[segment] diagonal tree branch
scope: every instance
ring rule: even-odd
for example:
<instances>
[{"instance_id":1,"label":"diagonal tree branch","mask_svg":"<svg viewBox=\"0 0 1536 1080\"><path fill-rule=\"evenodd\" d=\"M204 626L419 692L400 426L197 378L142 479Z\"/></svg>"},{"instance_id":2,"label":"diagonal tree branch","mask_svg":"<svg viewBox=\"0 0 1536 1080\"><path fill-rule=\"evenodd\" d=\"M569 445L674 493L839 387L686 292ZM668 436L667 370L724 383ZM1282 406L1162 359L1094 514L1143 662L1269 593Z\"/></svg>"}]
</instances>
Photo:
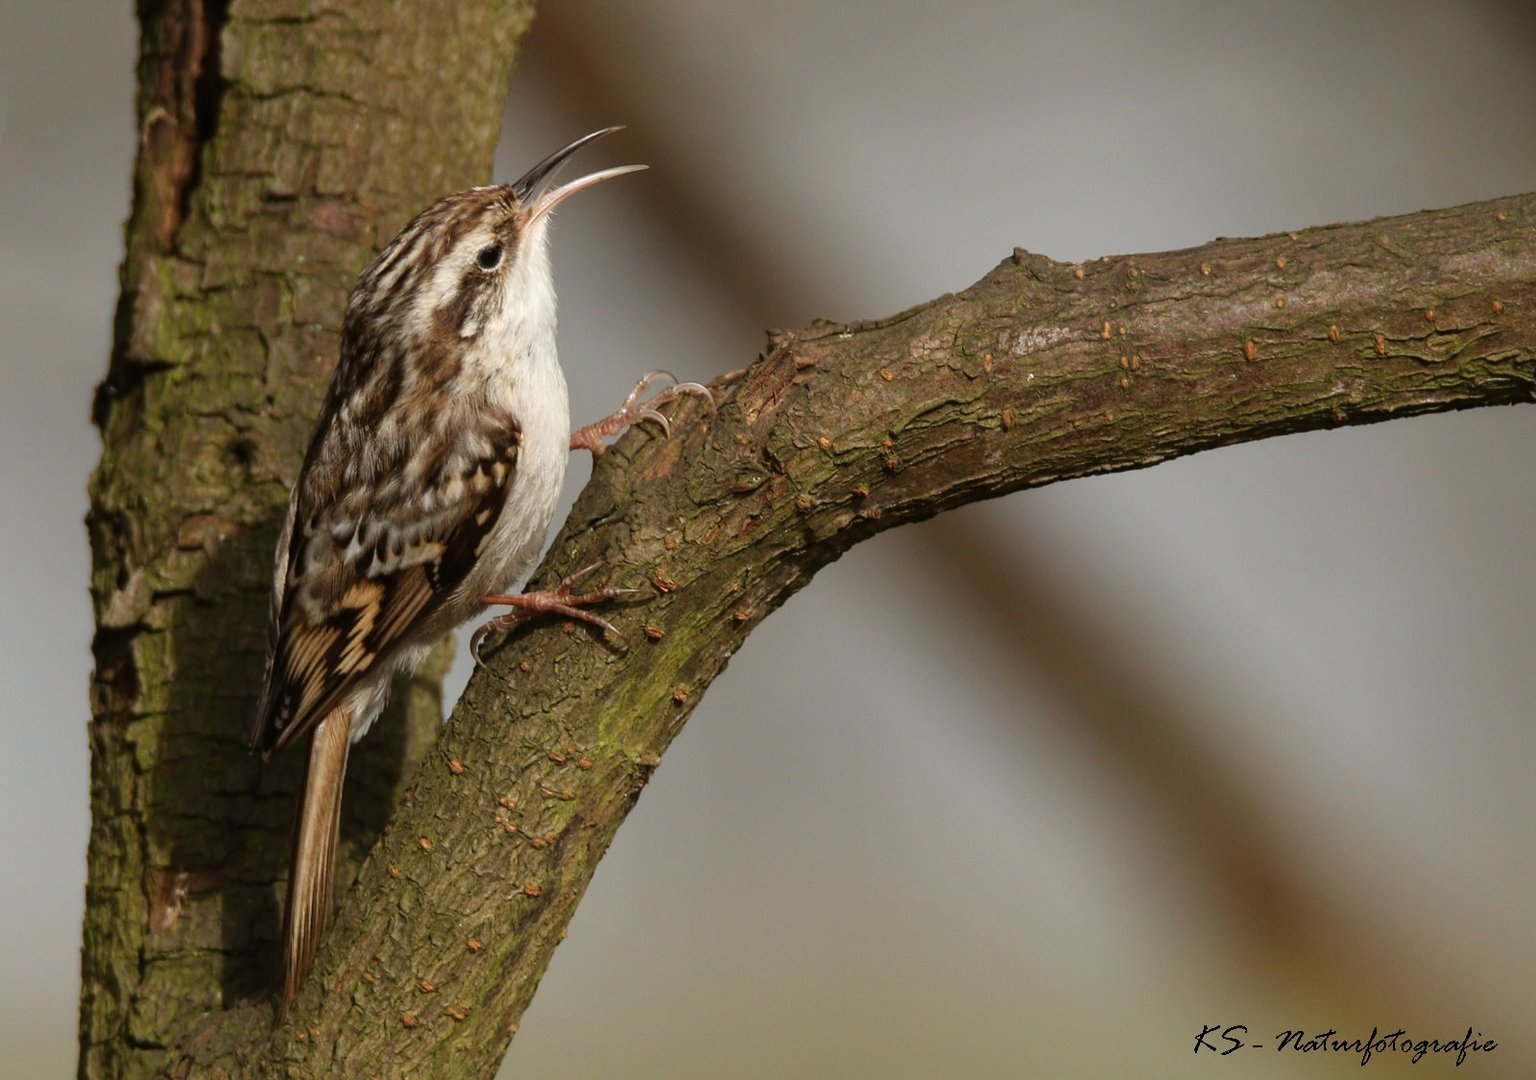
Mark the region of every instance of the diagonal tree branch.
<instances>
[{"instance_id":1,"label":"diagonal tree branch","mask_svg":"<svg viewBox=\"0 0 1536 1080\"><path fill-rule=\"evenodd\" d=\"M628 646L606 647L580 628L546 625L520 633L476 676L352 890L290 1024L255 1058L243 1056L264 1034L265 1007L234 1010L216 1021L220 1034L185 1057L186 1065L355 1076L453 1060L456 1074L492 1073L600 857L684 720L754 626L849 546L881 530L975 500L1078 476L1141 467L1204 449L1282 434L1436 411L1531 401L1536 388L1536 197L1522 196L1447 210L1071 266L1020 250L969 289L878 322L775 333L756 364L717 381L718 413L687 406L669 441L634 431L600 463L540 574L548 580L577 565L604 559L616 584L649 583L654 596L614 614Z\"/></svg>"}]
</instances>

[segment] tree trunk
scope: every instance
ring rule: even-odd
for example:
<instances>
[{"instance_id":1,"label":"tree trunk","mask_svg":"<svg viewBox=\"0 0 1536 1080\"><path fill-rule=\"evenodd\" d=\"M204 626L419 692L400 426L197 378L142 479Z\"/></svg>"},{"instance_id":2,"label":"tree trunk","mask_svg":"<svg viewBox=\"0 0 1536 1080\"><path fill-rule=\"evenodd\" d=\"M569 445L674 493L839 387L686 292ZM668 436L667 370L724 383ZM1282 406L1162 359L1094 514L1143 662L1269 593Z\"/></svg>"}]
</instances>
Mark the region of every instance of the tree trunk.
<instances>
[{"instance_id":1,"label":"tree trunk","mask_svg":"<svg viewBox=\"0 0 1536 1080\"><path fill-rule=\"evenodd\" d=\"M752 367L716 381L717 413L685 403L668 440L634 431L601 460L540 577L601 560L617 584L649 583L651 596L609 612L627 642L603 644L581 626L532 626L489 655L363 867L287 1026L273 1033L260 982L271 961L291 802L296 760L264 777L243 746L261 663L268 567L283 500L328 369L346 286L371 249L430 197L467 181L433 163L488 160L507 53L527 10L454 6L452 26L412 35L322 15L306 22L241 9L222 29L224 79L204 87L195 8L146 12L143 151L117 347L101 410L106 444L91 511L97 611L92 840L82 1019L82 1072L327 1075L492 1074L599 859L672 738L749 631L824 565L865 536L972 500L1271 435L1462 407L1531 401L1536 386L1536 197L1072 266L1018 251L971 288L879 322L777 333ZM394 799L391 786L349 834L365 847ZM174 138L196 119L205 148L199 156Z\"/></svg>"},{"instance_id":2,"label":"tree trunk","mask_svg":"<svg viewBox=\"0 0 1536 1080\"><path fill-rule=\"evenodd\" d=\"M105 448L91 491L92 590L97 622L92 700L92 816L82 968L80 1072L90 1076L160 1076L201 1018L260 991L274 962L280 893L301 753L264 771L244 746L262 666L272 551L294 473L335 358L342 309L353 278L379 245L430 198L488 178L514 45L532 18L529 0L329 7L308 1L142 0L138 106L141 140L111 367L95 404ZM394 707L408 722L379 725L367 769L353 769L344 830L355 864L389 815L403 773L437 728L442 657Z\"/></svg>"}]
</instances>

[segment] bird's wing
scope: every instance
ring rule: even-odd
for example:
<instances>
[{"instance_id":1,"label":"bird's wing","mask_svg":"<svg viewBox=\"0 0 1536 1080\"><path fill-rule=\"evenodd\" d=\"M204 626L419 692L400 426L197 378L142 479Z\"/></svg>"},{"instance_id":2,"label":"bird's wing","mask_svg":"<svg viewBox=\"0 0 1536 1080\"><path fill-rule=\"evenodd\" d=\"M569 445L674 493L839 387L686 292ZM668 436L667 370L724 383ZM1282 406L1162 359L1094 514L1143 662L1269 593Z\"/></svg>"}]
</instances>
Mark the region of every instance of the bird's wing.
<instances>
[{"instance_id":1,"label":"bird's wing","mask_svg":"<svg viewBox=\"0 0 1536 1080\"><path fill-rule=\"evenodd\" d=\"M498 423L478 423L473 439L459 435L439 449L401 444L393 455L378 452L377 446L337 449L319 436L301 475L280 549L270 668L250 742L265 754L293 742L333 710L366 674L386 663L417 627L439 610L464 581L503 508L516 471L521 431L516 421L506 417ZM326 464L346 452L345 468Z\"/></svg>"}]
</instances>

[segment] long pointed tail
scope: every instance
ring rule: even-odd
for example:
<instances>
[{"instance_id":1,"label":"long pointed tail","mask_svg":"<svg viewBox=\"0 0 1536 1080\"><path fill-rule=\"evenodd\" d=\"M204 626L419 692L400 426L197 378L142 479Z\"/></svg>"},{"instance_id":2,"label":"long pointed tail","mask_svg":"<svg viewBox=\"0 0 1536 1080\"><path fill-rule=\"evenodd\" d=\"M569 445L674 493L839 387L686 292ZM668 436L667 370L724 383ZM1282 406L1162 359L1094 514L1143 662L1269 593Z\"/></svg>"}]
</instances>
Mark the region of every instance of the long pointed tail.
<instances>
[{"instance_id":1,"label":"long pointed tail","mask_svg":"<svg viewBox=\"0 0 1536 1080\"><path fill-rule=\"evenodd\" d=\"M318 945L330 921L335 904L335 876L343 783L351 740L349 711L343 707L332 711L313 731L308 767L295 831L283 933L282 958L282 995L275 1016L281 1024L313 964Z\"/></svg>"}]
</instances>

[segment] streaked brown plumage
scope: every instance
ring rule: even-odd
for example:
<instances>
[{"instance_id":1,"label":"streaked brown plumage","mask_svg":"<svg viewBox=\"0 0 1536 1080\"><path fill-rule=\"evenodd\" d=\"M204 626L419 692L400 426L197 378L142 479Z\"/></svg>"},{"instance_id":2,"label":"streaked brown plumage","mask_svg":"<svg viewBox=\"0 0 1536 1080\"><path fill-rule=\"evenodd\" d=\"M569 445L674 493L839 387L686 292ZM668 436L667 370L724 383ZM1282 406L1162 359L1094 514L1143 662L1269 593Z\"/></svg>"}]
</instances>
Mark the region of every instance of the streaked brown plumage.
<instances>
[{"instance_id":1,"label":"streaked brown plumage","mask_svg":"<svg viewBox=\"0 0 1536 1080\"><path fill-rule=\"evenodd\" d=\"M546 249L547 212L573 192L642 166L607 169L553 189L549 185L559 164L608 129L586 136L547 158L513 185L479 188L447 196L420 213L361 274L346 311L339 364L295 487L276 556L270 668L250 741L264 756L314 733L295 835L282 953L281 1021L306 976L332 912L341 791L349 747L378 716L393 672L414 667L434 641L482 609L486 597L518 586L532 568L555 507L571 442L566 388L555 351L555 299ZM615 589L582 595L544 594L508 601L532 610L573 610L578 605L619 594ZM657 415L634 402L600 429Z\"/></svg>"}]
</instances>

